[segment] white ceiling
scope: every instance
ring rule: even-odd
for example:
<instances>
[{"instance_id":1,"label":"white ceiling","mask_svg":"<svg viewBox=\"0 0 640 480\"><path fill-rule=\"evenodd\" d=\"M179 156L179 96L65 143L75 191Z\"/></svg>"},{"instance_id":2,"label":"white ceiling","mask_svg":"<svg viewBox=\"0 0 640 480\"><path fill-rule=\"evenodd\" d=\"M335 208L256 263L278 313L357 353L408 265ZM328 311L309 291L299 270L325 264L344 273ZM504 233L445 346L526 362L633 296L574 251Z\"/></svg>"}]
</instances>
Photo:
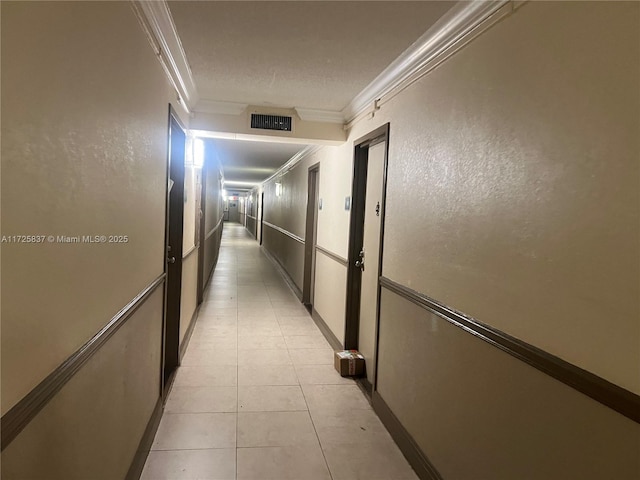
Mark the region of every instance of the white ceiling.
<instances>
[{"instance_id":1,"label":"white ceiling","mask_svg":"<svg viewBox=\"0 0 640 480\"><path fill-rule=\"evenodd\" d=\"M282 107L296 107L340 111L371 81L452 6L454 2L356 1L286 1L282 2L242 1L171 1L169 6L196 83L200 99Z\"/></svg>"},{"instance_id":2,"label":"white ceiling","mask_svg":"<svg viewBox=\"0 0 640 480\"><path fill-rule=\"evenodd\" d=\"M342 111L352 99L446 12L456 2L442 1L172 1L168 4L201 100L289 108L293 107L331 111ZM273 144L232 140L214 140L222 159L226 181L261 182L305 146L280 143Z\"/></svg>"},{"instance_id":3,"label":"white ceiling","mask_svg":"<svg viewBox=\"0 0 640 480\"><path fill-rule=\"evenodd\" d=\"M225 139L210 140L223 166L225 182L229 182L226 190L251 190L251 186L234 184L230 182L258 183L270 176L293 156L307 145L283 143L273 143Z\"/></svg>"}]
</instances>

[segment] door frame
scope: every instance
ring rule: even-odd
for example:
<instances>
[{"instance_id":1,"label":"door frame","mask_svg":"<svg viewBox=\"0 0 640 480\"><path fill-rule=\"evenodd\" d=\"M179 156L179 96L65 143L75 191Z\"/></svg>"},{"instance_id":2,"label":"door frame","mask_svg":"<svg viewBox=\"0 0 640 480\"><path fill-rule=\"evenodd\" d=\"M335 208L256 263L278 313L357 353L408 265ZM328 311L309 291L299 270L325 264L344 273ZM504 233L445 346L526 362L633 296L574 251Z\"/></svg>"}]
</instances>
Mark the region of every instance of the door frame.
<instances>
[{"instance_id":1,"label":"door frame","mask_svg":"<svg viewBox=\"0 0 640 480\"><path fill-rule=\"evenodd\" d=\"M383 171L382 200L382 215L380 221L380 237L378 267L378 276L376 300L375 341L373 364L374 372L374 385L369 384L366 378L360 380L369 395L374 391L377 380L377 357L379 338L380 304L380 293L381 289L379 279L382 273L382 265L384 246L384 231L385 223L390 124L386 123L380 127L357 139L354 144L352 192L348 250L347 284L344 345L345 349L358 349L359 339L361 286L362 274L360 268L355 266L355 262L359 259L359 254L363 244L366 190L369 147L386 141Z\"/></svg>"},{"instance_id":2,"label":"door frame","mask_svg":"<svg viewBox=\"0 0 640 480\"><path fill-rule=\"evenodd\" d=\"M200 216L198 220L200 224L198 240L198 256L197 301L197 305L200 305L204 299L204 289L205 285L204 276L205 236L207 232L205 232L206 222L206 198L207 170L208 172L206 157L206 154L201 170L201 174L200 211L198 212Z\"/></svg>"},{"instance_id":3,"label":"door frame","mask_svg":"<svg viewBox=\"0 0 640 480\"><path fill-rule=\"evenodd\" d=\"M315 281L315 272L317 232L320 167L319 162L308 168L307 208L306 216L305 239L304 274L303 281L303 295L302 302L309 310L313 305Z\"/></svg>"},{"instance_id":4,"label":"door frame","mask_svg":"<svg viewBox=\"0 0 640 480\"><path fill-rule=\"evenodd\" d=\"M264 191L260 192L261 197L260 204L260 232L259 245L263 245L263 237L264 225L263 221L264 217Z\"/></svg>"},{"instance_id":5,"label":"door frame","mask_svg":"<svg viewBox=\"0 0 640 480\"><path fill-rule=\"evenodd\" d=\"M186 148L186 129L173 107L169 105L167 145L166 199L165 216L164 269L166 277L164 292L164 299L162 340L161 391L161 395L165 401L179 363L180 321L180 307L181 295L184 209L184 155ZM181 161L177 165L178 173L177 177L183 179L169 187L169 181L171 177L171 167L176 164L173 151L173 133L175 129L181 131L185 139ZM175 241L171 251L169 251L171 236ZM169 263L169 257L175 258L175 263ZM174 199L172 203L172 193Z\"/></svg>"}]
</instances>

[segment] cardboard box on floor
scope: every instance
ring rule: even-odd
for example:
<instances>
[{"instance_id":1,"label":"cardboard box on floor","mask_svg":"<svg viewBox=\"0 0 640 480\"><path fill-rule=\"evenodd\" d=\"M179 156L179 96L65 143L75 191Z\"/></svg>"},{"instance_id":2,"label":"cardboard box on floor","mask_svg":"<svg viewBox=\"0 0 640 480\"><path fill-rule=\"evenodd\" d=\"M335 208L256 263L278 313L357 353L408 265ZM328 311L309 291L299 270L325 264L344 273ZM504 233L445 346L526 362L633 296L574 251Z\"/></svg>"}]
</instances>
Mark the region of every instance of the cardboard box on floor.
<instances>
[{"instance_id":1,"label":"cardboard box on floor","mask_svg":"<svg viewBox=\"0 0 640 480\"><path fill-rule=\"evenodd\" d=\"M363 355L356 350L335 351L335 360L334 364L336 369L341 376L355 376L362 375L364 372L365 360Z\"/></svg>"}]
</instances>

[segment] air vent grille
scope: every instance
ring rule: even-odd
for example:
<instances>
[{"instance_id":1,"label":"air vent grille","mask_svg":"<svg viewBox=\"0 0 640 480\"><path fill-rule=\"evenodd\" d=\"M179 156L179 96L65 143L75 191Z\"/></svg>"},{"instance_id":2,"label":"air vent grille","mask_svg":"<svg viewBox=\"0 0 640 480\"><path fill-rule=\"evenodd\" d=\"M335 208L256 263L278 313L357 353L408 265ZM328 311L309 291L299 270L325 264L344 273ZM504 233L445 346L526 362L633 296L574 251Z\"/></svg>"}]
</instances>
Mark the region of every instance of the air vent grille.
<instances>
[{"instance_id":1,"label":"air vent grille","mask_svg":"<svg viewBox=\"0 0 640 480\"><path fill-rule=\"evenodd\" d=\"M283 116L259 114L251 114L251 128L270 130L287 131L292 131L292 117L287 116Z\"/></svg>"}]
</instances>

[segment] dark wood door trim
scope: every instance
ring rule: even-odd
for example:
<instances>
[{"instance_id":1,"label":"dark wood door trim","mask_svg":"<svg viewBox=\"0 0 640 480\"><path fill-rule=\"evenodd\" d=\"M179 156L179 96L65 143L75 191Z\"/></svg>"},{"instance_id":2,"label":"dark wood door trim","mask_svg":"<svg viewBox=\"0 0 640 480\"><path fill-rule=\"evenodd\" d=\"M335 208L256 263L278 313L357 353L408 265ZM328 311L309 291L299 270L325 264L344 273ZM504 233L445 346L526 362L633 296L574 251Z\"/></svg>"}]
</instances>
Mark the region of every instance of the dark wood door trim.
<instances>
[{"instance_id":1,"label":"dark wood door trim","mask_svg":"<svg viewBox=\"0 0 640 480\"><path fill-rule=\"evenodd\" d=\"M380 238L379 265L379 272L381 272L382 266L383 238L384 234L384 215L385 211L388 153L388 145L390 124L387 123L354 141L354 158L351 209L348 252L346 309L345 316L345 335L344 344L346 349L358 349L361 283L361 271L355 264L362 246L364 229L364 214L368 161L368 149L372 146L384 141L387 141L385 154L383 180L382 210ZM377 324L379 320L379 286L378 288L378 300L376 310L376 344L377 342Z\"/></svg>"},{"instance_id":2,"label":"dark wood door trim","mask_svg":"<svg viewBox=\"0 0 640 480\"><path fill-rule=\"evenodd\" d=\"M303 303L308 306L311 306L312 289L313 281L312 275L314 270L312 263L315 257L314 247L315 249L314 232L316 231L317 215L316 199L318 196L318 186L320 167L320 163L316 163L308 168L307 183L308 181L305 235L304 273L303 286Z\"/></svg>"},{"instance_id":3,"label":"dark wood door trim","mask_svg":"<svg viewBox=\"0 0 640 480\"><path fill-rule=\"evenodd\" d=\"M208 166L206 160L205 161L201 170L201 184L200 207L199 217L198 220L200 224L198 243L198 267L197 290L197 304L200 305L204 299L204 267L205 247L206 249L205 240L206 198L206 190Z\"/></svg>"},{"instance_id":4,"label":"dark wood door trim","mask_svg":"<svg viewBox=\"0 0 640 480\"><path fill-rule=\"evenodd\" d=\"M186 132L175 110L169 105L167 193L165 238L166 242L165 259L165 271L167 275L165 290L166 294L163 327L163 360L161 381L163 398L167 393L171 378L179 364L180 318L180 304L182 275L184 203L184 159L186 144ZM169 180L173 182L170 187Z\"/></svg>"}]
</instances>

